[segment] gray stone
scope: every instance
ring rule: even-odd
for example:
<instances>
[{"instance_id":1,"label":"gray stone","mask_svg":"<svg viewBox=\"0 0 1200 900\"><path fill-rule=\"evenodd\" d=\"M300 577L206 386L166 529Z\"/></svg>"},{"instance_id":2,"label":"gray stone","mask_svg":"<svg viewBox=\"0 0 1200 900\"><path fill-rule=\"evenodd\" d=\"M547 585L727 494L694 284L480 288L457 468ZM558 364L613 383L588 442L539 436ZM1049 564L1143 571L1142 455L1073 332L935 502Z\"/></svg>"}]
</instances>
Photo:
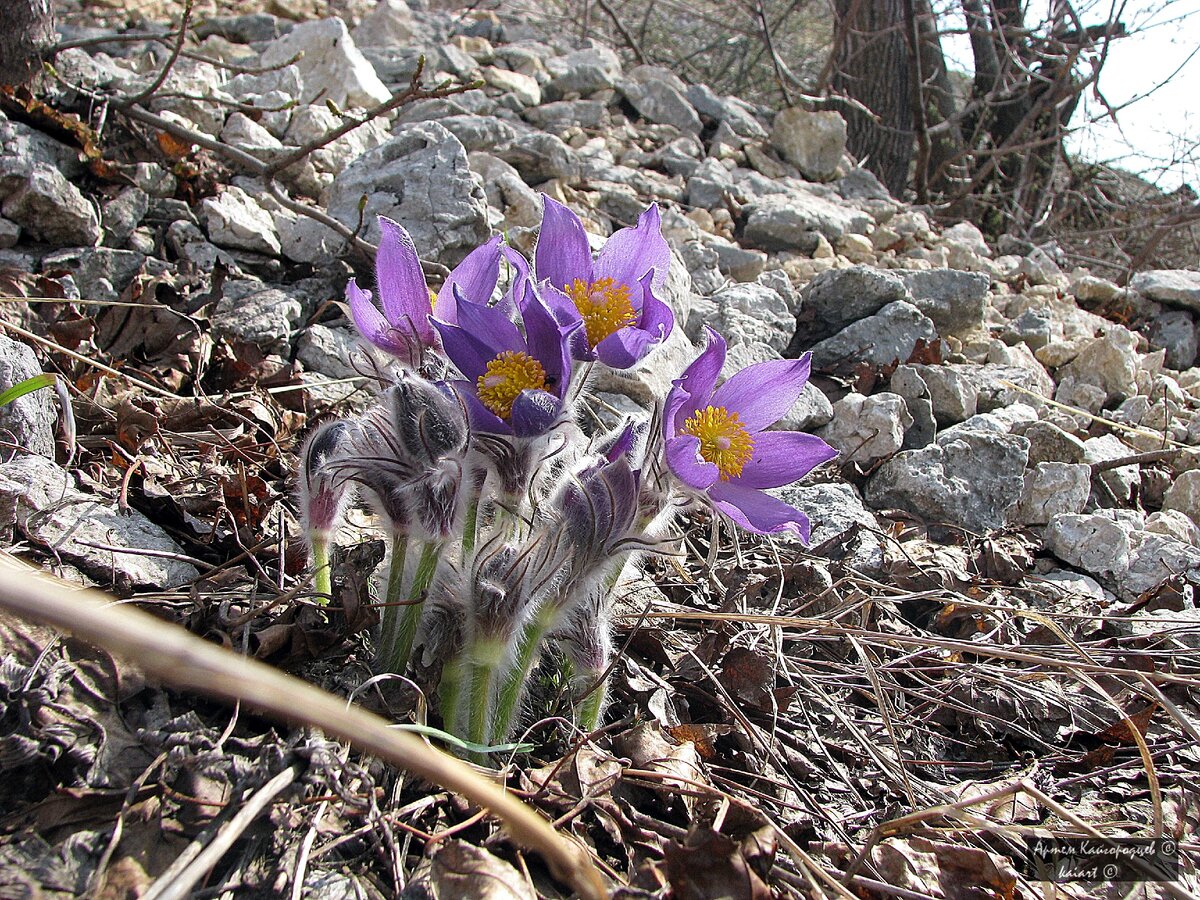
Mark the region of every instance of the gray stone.
<instances>
[{"instance_id":1,"label":"gray stone","mask_svg":"<svg viewBox=\"0 0 1200 900\"><path fill-rule=\"evenodd\" d=\"M734 96L718 96L708 86L700 84L688 84L686 88L686 96L697 112L717 122L726 124L735 133L747 138L762 139L767 137L767 132L756 118L754 111L750 105Z\"/></svg>"},{"instance_id":2,"label":"gray stone","mask_svg":"<svg viewBox=\"0 0 1200 900\"><path fill-rule=\"evenodd\" d=\"M1190 516L1176 509L1165 509L1149 515L1146 520L1146 531L1160 534L1193 546L1200 546L1200 530Z\"/></svg>"},{"instance_id":3,"label":"gray stone","mask_svg":"<svg viewBox=\"0 0 1200 900\"><path fill-rule=\"evenodd\" d=\"M704 311L700 312L700 303L694 303L688 321L683 325L692 341L699 340L703 324L708 318L716 316L716 307L707 296L721 289L728 281L718 267L718 255L715 249L700 240L687 240L676 245L691 278L695 289L701 296L704 306Z\"/></svg>"},{"instance_id":4,"label":"gray stone","mask_svg":"<svg viewBox=\"0 0 1200 900\"><path fill-rule=\"evenodd\" d=\"M988 412L1018 403L1036 403L1038 398L1053 398L1055 386L1048 373L1040 365L1036 367L993 364L986 365L968 364L955 364L951 367L961 373L974 385L977 393L977 411Z\"/></svg>"},{"instance_id":5,"label":"gray stone","mask_svg":"<svg viewBox=\"0 0 1200 900\"><path fill-rule=\"evenodd\" d=\"M266 350L285 353L290 349L292 333L299 327L304 315L304 306L295 294L276 287L268 287L260 282L248 280L226 282L221 298L210 317L214 330L235 340L259 345Z\"/></svg>"},{"instance_id":6,"label":"gray stone","mask_svg":"<svg viewBox=\"0 0 1200 900\"><path fill-rule=\"evenodd\" d=\"M264 127L240 111L235 111L227 119L220 135L221 139L226 143L261 160L269 161L278 155L283 149L283 143Z\"/></svg>"},{"instance_id":7,"label":"gray stone","mask_svg":"<svg viewBox=\"0 0 1200 900\"><path fill-rule=\"evenodd\" d=\"M123 245L141 222L148 209L149 198L146 192L136 187L128 187L120 192L117 196L105 203L103 208L104 244L117 248Z\"/></svg>"},{"instance_id":8,"label":"gray stone","mask_svg":"<svg viewBox=\"0 0 1200 900\"><path fill-rule=\"evenodd\" d=\"M687 193L688 203L696 207L713 210L726 208L725 197L735 195L736 191L733 178L729 170L717 159L709 158L700 163L696 170L687 179Z\"/></svg>"},{"instance_id":9,"label":"gray stone","mask_svg":"<svg viewBox=\"0 0 1200 900\"><path fill-rule=\"evenodd\" d=\"M341 108L357 107L368 108L391 99L391 93L356 46L343 21L337 17L297 24L289 33L271 43L262 54L262 67L281 66L290 63L297 54L303 54L294 63L304 82L298 99L305 104L329 101Z\"/></svg>"},{"instance_id":10,"label":"gray stone","mask_svg":"<svg viewBox=\"0 0 1200 900\"><path fill-rule=\"evenodd\" d=\"M1051 343L1056 337L1056 323L1058 332L1057 336L1061 338L1061 324L1055 322L1053 315L1049 310L1027 309L1012 321L1002 336L1007 343L1023 342L1031 350L1036 352Z\"/></svg>"},{"instance_id":11,"label":"gray stone","mask_svg":"<svg viewBox=\"0 0 1200 900\"><path fill-rule=\"evenodd\" d=\"M538 194L529 187L512 166L497 157L484 153L471 153L469 159L471 169L483 180L489 207L498 210L504 217L501 222L492 224L501 231L514 226L523 227L535 227L540 224L542 213L542 201Z\"/></svg>"},{"instance_id":12,"label":"gray stone","mask_svg":"<svg viewBox=\"0 0 1200 900\"><path fill-rule=\"evenodd\" d=\"M779 354L789 345L793 328L794 318L785 300L775 290L756 283L731 284L715 293L711 299L716 308L715 320L708 322L721 333L729 344L763 343Z\"/></svg>"},{"instance_id":13,"label":"gray stone","mask_svg":"<svg viewBox=\"0 0 1200 900\"><path fill-rule=\"evenodd\" d=\"M179 220L170 224L165 233L165 243L181 262L202 272L210 272L218 262L231 271L238 271L237 263L229 253L208 241L198 226L185 220Z\"/></svg>"},{"instance_id":14,"label":"gray stone","mask_svg":"<svg viewBox=\"0 0 1200 900\"><path fill-rule=\"evenodd\" d=\"M618 81L617 87L633 106L642 118L654 123L671 125L686 134L701 134L702 124L696 110L686 98L686 87L678 77L668 69L652 66L639 66L629 71L627 78Z\"/></svg>"},{"instance_id":15,"label":"gray stone","mask_svg":"<svg viewBox=\"0 0 1200 900\"><path fill-rule=\"evenodd\" d=\"M55 455L55 426L58 415L54 392L48 389L39 389L0 407L0 432L5 439L38 455L53 459ZM30 347L0 334L0 393L25 380L43 374L36 355Z\"/></svg>"},{"instance_id":16,"label":"gray stone","mask_svg":"<svg viewBox=\"0 0 1200 900\"><path fill-rule=\"evenodd\" d=\"M833 417L833 407L823 392L812 383L808 381L793 407L771 428L776 430L799 431L809 431L829 423Z\"/></svg>"},{"instance_id":17,"label":"gray stone","mask_svg":"<svg viewBox=\"0 0 1200 900\"><path fill-rule=\"evenodd\" d=\"M546 67L552 78L543 88L544 99L555 100L574 94L586 97L597 92L613 88L621 72L621 63L615 51L605 46L596 46L569 53L546 61Z\"/></svg>"},{"instance_id":18,"label":"gray stone","mask_svg":"<svg viewBox=\"0 0 1200 900\"><path fill-rule=\"evenodd\" d=\"M913 302L911 295L901 278L891 273L866 266L854 266L846 269L833 269L819 274L802 289L799 333L805 341L819 340L836 333L849 324L874 314L888 304L897 301Z\"/></svg>"},{"instance_id":19,"label":"gray stone","mask_svg":"<svg viewBox=\"0 0 1200 900\"><path fill-rule=\"evenodd\" d=\"M1046 524L1055 516L1066 513L1079 513L1083 511L1091 493L1091 470L1089 465L1058 462L1041 462L1026 474L1023 490L1015 516L1015 521L1023 524L1036 525Z\"/></svg>"},{"instance_id":20,"label":"gray stone","mask_svg":"<svg viewBox=\"0 0 1200 900\"><path fill-rule=\"evenodd\" d=\"M936 438L937 427L928 386L914 366L905 364L898 366L893 373L889 383L890 390L904 398L905 404L912 419L912 424L905 432L901 449L919 449L928 445Z\"/></svg>"},{"instance_id":21,"label":"gray stone","mask_svg":"<svg viewBox=\"0 0 1200 900\"><path fill-rule=\"evenodd\" d=\"M979 273L958 271L951 268L898 272L912 296L914 304L934 322L940 335L961 335L982 328L990 283L989 276Z\"/></svg>"},{"instance_id":22,"label":"gray stone","mask_svg":"<svg viewBox=\"0 0 1200 900\"><path fill-rule=\"evenodd\" d=\"M70 272L78 284L87 286L88 295L86 299L101 302L117 302L121 294L138 274L144 270L149 274L160 274L167 270L167 265L159 259L148 259L142 254L134 251L106 248L66 250L43 258L43 269L60 269Z\"/></svg>"},{"instance_id":23,"label":"gray stone","mask_svg":"<svg viewBox=\"0 0 1200 900\"><path fill-rule=\"evenodd\" d=\"M541 130L560 132L564 129L573 126L588 129L600 128L608 121L608 106L600 101L579 99L572 101L559 101L542 104L523 111L523 118Z\"/></svg>"},{"instance_id":24,"label":"gray stone","mask_svg":"<svg viewBox=\"0 0 1200 900\"><path fill-rule=\"evenodd\" d=\"M517 135L517 131L513 124L495 116L466 115L441 117L438 122L455 136L468 152L478 151L493 152L496 148L513 140Z\"/></svg>"},{"instance_id":25,"label":"gray stone","mask_svg":"<svg viewBox=\"0 0 1200 900\"><path fill-rule=\"evenodd\" d=\"M944 230L941 236L942 243L952 243L961 245L978 256L986 258L991 256L991 252L980 229L971 222L962 221Z\"/></svg>"},{"instance_id":26,"label":"gray stone","mask_svg":"<svg viewBox=\"0 0 1200 900\"><path fill-rule=\"evenodd\" d=\"M1085 458L1085 447L1083 441L1050 422L1041 421L1033 424L1024 431L1024 435L1030 442L1029 462L1031 466L1046 462L1081 463Z\"/></svg>"},{"instance_id":27,"label":"gray stone","mask_svg":"<svg viewBox=\"0 0 1200 900\"><path fill-rule=\"evenodd\" d=\"M1176 510L1185 514L1195 523L1200 523L1200 470L1192 469L1181 473L1173 482L1166 492L1163 499L1163 510Z\"/></svg>"},{"instance_id":28,"label":"gray stone","mask_svg":"<svg viewBox=\"0 0 1200 900\"><path fill-rule=\"evenodd\" d=\"M857 462L865 469L877 461L893 455L902 448L906 430L914 423L904 399L897 394L885 392L867 396L852 391L833 404L833 419L828 425L818 431L818 435L839 452L839 462Z\"/></svg>"},{"instance_id":29,"label":"gray stone","mask_svg":"<svg viewBox=\"0 0 1200 900\"><path fill-rule=\"evenodd\" d=\"M954 525L979 534L1007 525L1023 490L1023 474L1028 454L1028 441L1020 436L983 432L961 431L953 436L940 436L937 442L923 449L903 451L884 462L867 483L866 499L874 508L899 507L930 521Z\"/></svg>"},{"instance_id":30,"label":"gray stone","mask_svg":"<svg viewBox=\"0 0 1200 900\"><path fill-rule=\"evenodd\" d=\"M575 180L581 175L581 165L576 153L555 135L539 132L532 132L519 135L506 144L490 150L497 156L514 167L528 183L534 184L553 179Z\"/></svg>"},{"instance_id":31,"label":"gray stone","mask_svg":"<svg viewBox=\"0 0 1200 900\"><path fill-rule=\"evenodd\" d=\"M139 553L143 551L182 555L182 550L163 529L135 509L118 510L115 504L78 490L70 473L44 457L23 454L0 466L0 522L18 528L31 542L48 548L58 558L75 566L102 585L115 585L121 592L136 587L170 590L189 584L200 576L196 568L187 561Z\"/></svg>"},{"instance_id":32,"label":"gray stone","mask_svg":"<svg viewBox=\"0 0 1200 900\"><path fill-rule=\"evenodd\" d=\"M1153 300L1163 303L1200 311L1200 272L1189 270L1152 270L1135 274L1129 283L1132 289Z\"/></svg>"},{"instance_id":33,"label":"gray stone","mask_svg":"<svg viewBox=\"0 0 1200 900\"><path fill-rule=\"evenodd\" d=\"M1054 518L1046 530L1046 547L1065 562L1094 574L1107 584L1124 600L1133 600L1158 587L1168 578L1182 575L1188 596L1187 607L1194 607L1194 586L1200 579L1200 549L1164 535L1143 530L1127 518L1115 515L1113 510L1087 515L1061 515Z\"/></svg>"},{"instance_id":34,"label":"gray stone","mask_svg":"<svg viewBox=\"0 0 1200 900\"><path fill-rule=\"evenodd\" d=\"M1135 333L1116 325L1104 335L1088 343L1075 358L1059 372L1060 381L1070 378L1077 384L1090 385L1100 389L1104 395L1103 405L1119 402L1137 393L1137 375L1141 362L1136 351L1137 339Z\"/></svg>"},{"instance_id":35,"label":"gray stone","mask_svg":"<svg viewBox=\"0 0 1200 900\"><path fill-rule=\"evenodd\" d=\"M1032 285L1043 285L1066 286L1067 281L1060 267L1053 257L1044 249L1036 246L1028 255L1022 258L1019 267L1019 271Z\"/></svg>"},{"instance_id":36,"label":"gray stone","mask_svg":"<svg viewBox=\"0 0 1200 900\"><path fill-rule=\"evenodd\" d=\"M281 247L272 216L239 187L230 186L215 197L208 197L201 201L201 215L210 239L215 245L241 250L264 253L274 256L280 255Z\"/></svg>"},{"instance_id":37,"label":"gray stone","mask_svg":"<svg viewBox=\"0 0 1200 900\"><path fill-rule=\"evenodd\" d=\"M931 366L919 364L913 366L927 387L935 418L938 424L943 427L962 422L974 416L978 410L978 389L960 370L947 366Z\"/></svg>"},{"instance_id":38,"label":"gray stone","mask_svg":"<svg viewBox=\"0 0 1200 900\"><path fill-rule=\"evenodd\" d=\"M526 74L493 66L485 66L482 71L482 77L487 84L514 99L522 109L540 105L542 98L541 89L536 79Z\"/></svg>"},{"instance_id":39,"label":"gray stone","mask_svg":"<svg viewBox=\"0 0 1200 900\"><path fill-rule=\"evenodd\" d=\"M833 336L822 341L812 347L814 370L848 372L861 363L885 365L898 361L904 362L911 356L918 340L932 341L936 336L933 323L911 304L901 301L896 301L885 306L876 314L852 323Z\"/></svg>"},{"instance_id":40,"label":"gray stone","mask_svg":"<svg viewBox=\"0 0 1200 900\"><path fill-rule=\"evenodd\" d=\"M20 160L30 165L43 164L59 172L67 179L73 179L82 174L84 170L79 151L24 123L0 118L0 157L10 157L14 160Z\"/></svg>"},{"instance_id":41,"label":"gray stone","mask_svg":"<svg viewBox=\"0 0 1200 900\"><path fill-rule=\"evenodd\" d=\"M713 235L706 235L701 238L705 245L715 252L717 266L721 272L738 282L753 282L763 274L768 257L766 253L759 251L743 248L736 244ZM790 333L794 327L794 322L789 322L787 328Z\"/></svg>"},{"instance_id":42,"label":"gray stone","mask_svg":"<svg viewBox=\"0 0 1200 900\"><path fill-rule=\"evenodd\" d=\"M362 364L356 366L354 357L362 355L359 349L359 337L355 330L348 328L332 328L319 324L312 324L302 332L297 342L297 357L308 371L319 373L334 379L350 378L362 374Z\"/></svg>"},{"instance_id":43,"label":"gray stone","mask_svg":"<svg viewBox=\"0 0 1200 900\"><path fill-rule=\"evenodd\" d=\"M810 253L816 246L820 235L833 242L848 232L865 233L873 222L867 212L844 206L810 192L796 189L786 193L767 196L747 207L747 216L743 236L744 242L764 250L800 250Z\"/></svg>"},{"instance_id":44,"label":"gray stone","mask_svg":"<svg viewBox=\"0 0 1200 900\"><path fill-rule=\"evenodd\" d=\"M868 574L879 572L884 562L884 549L879 524L872 512L866 508L854 487L846 483L824 483L808 485L793 485L777 489L770 492L788 504L806 513L812 524L810 547L827 546L827 558L842 561L853 569Z\"/></svg>"},{"instance_id":45,"label":"gray stone","mask_svg":"<svg viewBox=\"0 0 1200 900\"><path fill-rule=\"evenodd\" d=\"M1065 562L1102 578L1120 573L1128 569L1130 558L1130 538L1134 529L1129 523L1098 514L1061 514L1050 521L1044 536L1047 549Z\"/></svg>"},{"instance_id":46,"label":"gray stone","mask_svg":"<svg viewBox=\"0 0 1200 900\"><path fill-rule=\"evenodd\" d=\"M92 246L98 243L101 236L100 220L96 209L79 190L58 171L47 164L0 156L0 198L4 198L0 210L6 218L20 226L30 238L56 247L69 246Z\"/></svg>"},{"instance_id":47,"label":"gray stone","mask_svg":"<svg viewBox=\"0 0 1200 900\"><path fill-rule=\"evenodd\" d=\"M20 226L16 223L4 218L0 217L0 249L8 249L15 246L19 240L21 231Z\"/></svg>"},{"instance_id":48,"label":"gray stone","mask_svg":"<svg viewBox=\"0 0 1200 900\"><path fill-rule=\"evenodd\" d=\"M420 254L452 266L489 237L486 196L470 168L463 145L445 128L435 123L426 122L400 126L391 140L361 156L335 178L328 203L328 212L352 229L365 222L365 238L377 242L379 234L376 216L383 215L405 224ZM360 211L359 204L364 193L367 197L366 207Z\"/></svg>"},{"instance_id":49,"label":"gray stone","mask_svg":"<svg viewBox=\"0 0 1200 900\"><path fill-rule=\"evenodd\" d=\"M1113 434L1108 434L1084 440L1084 463L1095 463L1124 458L1133 455L1134 451ZM1140 482L1139 467L1135 464L1103 470L1099 476L1120 502L1130 501L1135 486Z\"/></svg>"},{"instance_id":50,"label":"gray stone","mask_svg":"<svg viewBox=\"0 0 1200 900\"><path fill-rule=\"evenodd\" d=\"M831 111L812 112L792 106L778 113L772 126L770 138L773 145L787 161L793 164L808 178L814 181L830 181L836 178L846 144L846 123L839 113Z\"/></svg>"},{"instance_id":51,"label":"gray stone","mask_svg":"<svg viewBox=\"0 0 1200 900\"><path fill-rule=\"evenodd\" d=\"M1191 368L1195 362L1198 348L1195 322L1190 314L1182 310L1169 310L1159 315L1150 323L1148 336L1152 347L1166 349L1166 363L1170 368L1181 371Z\"/></svg>"}]
</instances>

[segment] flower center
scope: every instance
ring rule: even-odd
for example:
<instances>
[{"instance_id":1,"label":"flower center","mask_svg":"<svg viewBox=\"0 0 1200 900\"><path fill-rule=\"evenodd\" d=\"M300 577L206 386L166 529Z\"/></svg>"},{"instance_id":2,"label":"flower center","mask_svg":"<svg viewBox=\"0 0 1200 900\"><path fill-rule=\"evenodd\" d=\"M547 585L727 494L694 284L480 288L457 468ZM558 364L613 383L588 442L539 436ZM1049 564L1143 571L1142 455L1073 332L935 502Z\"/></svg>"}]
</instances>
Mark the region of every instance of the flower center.
<instances>
[{"instance_id":1,"label":"flower center","mask_svg":"<svg viewBox=\"0 0 1200 900\"><path fill-rule=\"evenodd\" d=\"M616 282L610 276L589 284L581 279L576 279L573 284L564 286L565 291L578 310L583 320L589 346L593 347L619 329L636 324L637 315L630 302L630 287Z\"/></svg>"},{"instance_id":2,"label":"flower center","mask_svg":"<svg viewBox=\"0 0 1200 900\"><path fill-rule=\"evenodd\" d=\"M700 455L704 460L717 466L722 481L741 475L744 465L752 458L755 441L741 422L738 413L728 413L724 407L716 407L709 405L685 421L681 432L698 438L700 442Z\"/></svg>"},{"instance_id":3,"label":"flower center","mask_svg":"<svg viewBox=\"0 0 1200 900\"><path fill-rule=\"evenodd\" d=\"M477 379L477 396L486 407L500 418L506 420L510 418L514 401L522 391L529 389L544 389L546 385L546 373L540 362L522 351L504 351L487 363L484 374Z\"/></svg>"}]
</instances>

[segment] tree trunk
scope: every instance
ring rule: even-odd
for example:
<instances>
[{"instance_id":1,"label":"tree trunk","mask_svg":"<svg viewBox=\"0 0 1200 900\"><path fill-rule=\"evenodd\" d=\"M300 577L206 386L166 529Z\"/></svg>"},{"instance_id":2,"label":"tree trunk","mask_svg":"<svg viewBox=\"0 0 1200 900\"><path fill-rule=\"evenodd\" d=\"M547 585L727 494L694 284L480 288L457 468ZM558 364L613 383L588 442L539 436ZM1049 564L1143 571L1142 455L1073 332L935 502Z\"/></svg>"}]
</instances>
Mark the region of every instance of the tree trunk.
<instances>
[{"instance_id":1,"label":"tree trunk","mask_svg":"<svg viewBox=\"0 0 1200 900\"><path fill-rule=\"evenodd\" d=\"M0 27L0 84L19 85L27 83L40 66L42 51L52 43L54 35L52 0L0 0L2 27Z\"/></svg>"},{"instance_id":2,"label":"tree trunk","mask_svg":"<svg viewBox=\"0 0 1200 900\"><path fill-rule=\"evenodd\" d=\"M835 90L873 113L874 117L851 105L840 107L847 122L848 148L895 195L900 195L907 185L914 149L912 86L913 71L906 31L906 0L835 0L839 40L836 48L832 85Z\"/></svg>"}]
</instances>

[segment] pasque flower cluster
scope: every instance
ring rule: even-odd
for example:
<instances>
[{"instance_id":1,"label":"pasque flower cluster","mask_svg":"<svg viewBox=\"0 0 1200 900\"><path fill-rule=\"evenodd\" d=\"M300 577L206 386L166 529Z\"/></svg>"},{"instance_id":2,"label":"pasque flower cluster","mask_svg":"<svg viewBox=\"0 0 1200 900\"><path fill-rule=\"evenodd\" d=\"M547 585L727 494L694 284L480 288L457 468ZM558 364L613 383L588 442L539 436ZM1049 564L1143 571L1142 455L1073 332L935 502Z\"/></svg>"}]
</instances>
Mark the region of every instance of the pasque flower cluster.
<instances>
[{"instance_id":1,"label":"pasque flower cluster","mask_svg":"<svg viewBox=\"0 0 1200 900\"><path fill-rule=\"evenodd\" d=\"M616 231L594 259L583 225L568 208L547 197L532 263L495 237L471 252L432 295L411 238L400 224L382 218L373 292L351 280L346 290L349 312L364 341L382 356L383 390L366 415L317 427L303 446L298 483L303 522L313 555L317 593L329 594L329 543L353 494L373 507L391 540L387 574L378 603L381 615L377 663L385 671L403 673L412 665L434 676L443 728L479 749L506 741L518 723L527 684L547 648L573 674L579 726L591 731L600 721L611 657L610 594L631 556L661 547L682 499L700 500L742 528L760 534L791 532L807 542L810 524L802 512L763 492L791 482L836 454L812 435L768 429L792 408L809 377L809 357L750 365L719 384L727 350L723 337L709 328L706 347L675 381L649 423L628 423L611 433L587 436L580 424L588 380L596 366L629 370L668 338L676 322L664 297L670 254L653 204L633 227ZM503 270L508 274L503 295L494 300Z\"/></svg>"}]
</instances>

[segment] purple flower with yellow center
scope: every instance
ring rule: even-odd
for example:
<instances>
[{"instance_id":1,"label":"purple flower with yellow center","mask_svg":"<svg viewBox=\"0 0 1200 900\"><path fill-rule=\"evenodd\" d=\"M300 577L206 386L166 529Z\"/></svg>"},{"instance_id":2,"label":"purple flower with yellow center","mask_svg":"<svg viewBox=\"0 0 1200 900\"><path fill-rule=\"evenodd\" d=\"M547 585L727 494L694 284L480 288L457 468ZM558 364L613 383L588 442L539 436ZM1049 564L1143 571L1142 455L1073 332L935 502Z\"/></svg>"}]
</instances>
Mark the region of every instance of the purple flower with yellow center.
<instances>
[{"instance_id":1,"label":"purple flower with yellow center","mask_svg":"<svg viewBox=\"0 0 1200 900\"><path fill-rule=\"evenodd\" d=\"M433 319L448 357L465 379L457 384L467 401L475 431L530 437L544 434L560 420L571 373L571 363L567 342L571 328L558 325L529 280L520 281L524 296L518 304L524 328L523 334L508 316L509 302L493 308L473 303L458 303L456 323Z\"/></svg>"},{"instance_id":2,"label":"purple flower with yellow center","mask_svg":"<svg viewBox=\"0 0 1200 900\"><path fill-rule=\"evenodd\" d=\"M584 361L599 360L612 368L625 369L632 367L670 334L675 320L671 309L657 297L665 287L671 252L661 233L659 208L652 204L640 217L636 227L619 230L610 237L594 261L583 225L573 211L545 196L543 218L535 251L535 275L556 318L563 323L583 322L570 347L575 358Z\"/></svg>"},{"instance_id":3,"label":"purple flower with yellow center","mask_svg":"<svg viewBox=\"0 0 1200 900\"><path fill-rule=\"evenodd\" d=\"M434 303L413 242L407 231L396 222L381 216L378 220L381 234L375 269L378 307L371 292L361 289L353 278L347 284L346 295L352 319L363 338L373 345L413 365L417 363L424 348L437 346L437 336L428 318L435 311L443 321L457 322L457 309L463 299L476 303L487 303L498 281L501 251L499 234L474 250L453 270L440 290Z\"/></svg>"},{"instance_id":4,"label":"purple flower with yellow center","mask_svg":"<svg viewBox=\"0 0 1200 900\"><path fill-rule=\"evenodd\" d=\"M666 402L663 425L666 459L673 473L689 488L705 493L715 507L744 529L760 534L792 532L808 542L811 523L802 512L762 491L794 482L837 453L817 436L790 431L764 431L792 409L810 374L810 353L797 360L768 361L746 367L717 387L717 380L726 358L726 341L709 327L707 347L674 383Z\"/></svg>"}]
</instances>

